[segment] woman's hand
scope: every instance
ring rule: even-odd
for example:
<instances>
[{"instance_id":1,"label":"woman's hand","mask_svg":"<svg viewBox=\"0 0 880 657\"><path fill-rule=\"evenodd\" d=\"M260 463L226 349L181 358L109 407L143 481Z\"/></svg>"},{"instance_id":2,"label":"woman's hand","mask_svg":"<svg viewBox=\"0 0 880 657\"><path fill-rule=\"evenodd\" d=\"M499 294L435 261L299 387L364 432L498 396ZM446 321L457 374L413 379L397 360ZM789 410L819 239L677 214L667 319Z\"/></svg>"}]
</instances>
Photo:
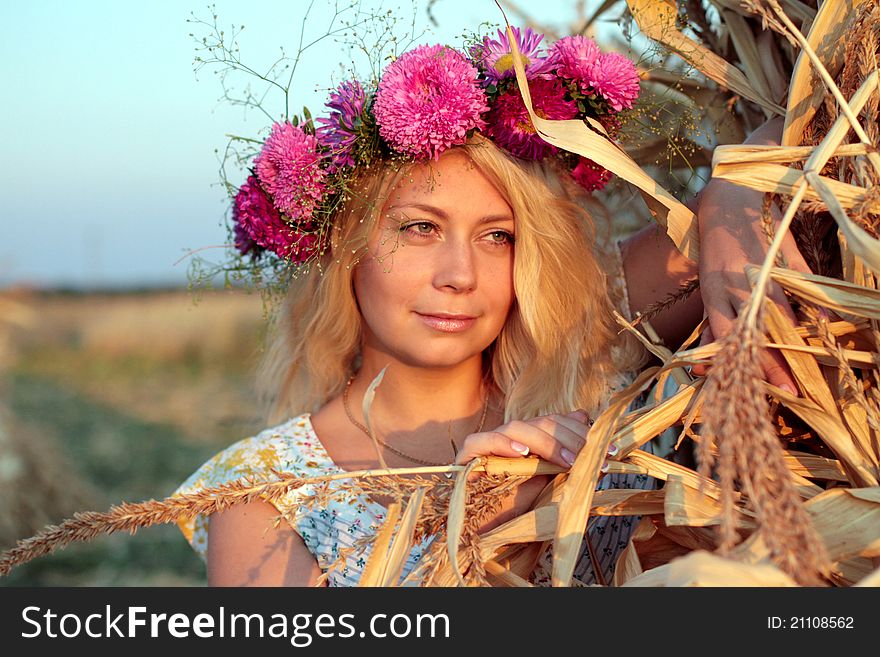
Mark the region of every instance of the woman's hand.
<instances>
[{"instance_id":1,"label":"woman's hand","mask_svg":"<svg viewBox=\"0 0 880 657\"><path fill-rule=\"evenodd\" d=\"M479 456L491 455L511 458L533 454L567 469L573 464L577 454L584 445L592 423L587 413L581 409L564 415L553 415L541 416L524 421L514 420L503 425L494 430L471 434L466 438L455 459L455 464L464 464Z\"/></svg>"},{"instance_id":2,"label":"woman's hand","mask_svg":"<svg viewBox=\"0 0 880 657\"><path fill-rule=\"evenodd\" d=\"M731 331L742 304L748 299L752 290L743 271L747 264L761 264L764 260L769 244L762 221L763 193L720 180L711 180L700 194L697 214L700 226L701 252L699 267L700 289L709 326L703 335L702 344L721 338ZM781 355L776 350L767 350L763 357L765 377L772 384L797 395L796 385ZM751 144L776 144L781 136L782 120L774 119L755 131L745 143ZM800 272L811 273L789 232L784 237L781 252L789 268ZM794 322L795 316L781 288L772 281L768 289L768 299L773 302ZM774 205L771 210L775 227L782 216ZM694 366L694 374L705 375L707 366Z\"/></svg>"}]
</instances>

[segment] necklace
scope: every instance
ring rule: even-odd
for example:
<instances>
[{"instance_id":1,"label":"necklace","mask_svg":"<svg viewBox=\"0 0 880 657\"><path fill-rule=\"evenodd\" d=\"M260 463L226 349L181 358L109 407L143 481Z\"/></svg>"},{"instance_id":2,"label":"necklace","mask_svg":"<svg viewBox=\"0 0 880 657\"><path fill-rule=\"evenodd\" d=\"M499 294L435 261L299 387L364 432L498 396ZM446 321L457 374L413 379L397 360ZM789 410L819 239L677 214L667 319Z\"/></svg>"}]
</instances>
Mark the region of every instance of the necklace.
<instances>
[{"instance_id":1,"label":"necklace","mask_svg":"<svg viewBox=\"0 0 880 657\"><path fill-rule=\"evenodd\" d=\"M435 462L417 458L407 454L397 449L381 439L377 436L372 436L367 427L357 421L352 414L349 404L349 393L351 384L354 379L354 375L348 380L342 396L344 408L349 420L358 428L369 437L390 451L397 455L414 463L429 466L440 466L448 464ZM479 433L482 429L487 415L488 405L488 393L484 403L481 418L479 424L474 433ZM455 446L451 438L451 422L450 424L450 441L455 450Z\"/></svg>"}]
</instances>

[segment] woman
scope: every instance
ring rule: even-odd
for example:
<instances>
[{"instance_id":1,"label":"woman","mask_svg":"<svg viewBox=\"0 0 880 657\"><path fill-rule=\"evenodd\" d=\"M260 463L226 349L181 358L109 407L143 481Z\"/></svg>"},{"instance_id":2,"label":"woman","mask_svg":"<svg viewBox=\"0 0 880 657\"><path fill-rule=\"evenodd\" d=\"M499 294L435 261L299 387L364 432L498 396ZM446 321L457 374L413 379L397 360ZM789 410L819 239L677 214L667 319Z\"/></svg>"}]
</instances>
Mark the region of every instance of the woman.
<instances>
[{"instance_id":1,"label":"woman","mask_svg":"<svg viewBox=\"0 0 880 657\"><path fill-rule=\"evenodd\" d=\"M222 452L193 475L177 492L190 492L245 476L279 470L305 477L372 468L467 462L479 455L518 457L533 454L567 469L587 440L590 423L626 364L609 319L615 306L626 314L667 296L698 271L657 227L648 228L623 244L623 270L615 247L602 257L589 218L577 201L569 173L556 157L523 158L490 123L413 161L380 155L367 166L354 166L346 177L343 201L332 210L328 247L320 254L311 273L292 280L276 340L266 356L262 376L274 394L274 418L291 418ZM275 506L260 500L182 524L186 536L207 559L210 585L355 585L367 556L356 548L381 525L388 497L340 499L304 486ZM703 309L697 297L657 317L653 325L670 344L677 344L698 321ZM534 476L512 493L482 527L485 531L528 509L548 480ZM254 163L261 187L277 202L284 190L272 192L281 175L269 166L273 151L288 152L305 138L296 133L284 151L281 128ZM397 72L385 70L374 109L382 138L400 153L408 143L386 129L383 84ZM368 428L361 401L380 372L385 372L371 408ZM454 70L459 61L445 50L432 52L424 67L443 57L443 71ZM423 542L411 552L403 576L411 572L427 544ZM299 194L283 211L289 216L310 204ZM300 238L287 248L288 256L307 244ZM322 179L315 169L309 179L317 190ZM612 564L616 545L609 549L607 564ZM396 64L413 67L404 55ZM338 137L324 142L338 148ZM280 513L288 522L274 522Z\"/></svg>"}]
</instances>

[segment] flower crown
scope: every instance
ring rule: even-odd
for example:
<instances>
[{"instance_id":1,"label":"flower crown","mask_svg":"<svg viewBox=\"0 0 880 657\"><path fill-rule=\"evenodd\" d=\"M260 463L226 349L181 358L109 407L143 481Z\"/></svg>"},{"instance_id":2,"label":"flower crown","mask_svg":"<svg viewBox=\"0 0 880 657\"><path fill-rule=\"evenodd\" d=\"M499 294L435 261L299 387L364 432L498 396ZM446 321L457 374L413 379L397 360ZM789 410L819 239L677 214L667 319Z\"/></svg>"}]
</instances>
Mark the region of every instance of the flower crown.
<instances>
[{"instance_id":1,"label":"flower crown","mask_svg":"<svg viewBox=\"0 0 880 657\"><path fill-rule=\"evenodd\" d=\"M401 156L416 160L438 159L445 150L464 143L476 130L515 157L536 162L552 156L559 157L575 181L590 192L604 187L612 174L587 158L560 151L537 135L516 84L512 50L507 34L499 30L497 40L487 36L464 52L443 45L421 46L406 52L386 67L376 88L365 88L357 79L344 82L329 96L327 117L275 123L253 163L251 174L233 199L234 244L241 254L259 258L270 253L296 266L308 262L324 248L331 215L338 206L351 173L380 157ZM614 52L601 52L595 42L581 35L562 38L545 51L542 47L543 36L530 30L512 29L529 84L535 114L553 120L596 118L613 139L621 126L615 114L632 107L639 93L639 79L635 66L626 58Z\"/></svg>"}]
</instances>

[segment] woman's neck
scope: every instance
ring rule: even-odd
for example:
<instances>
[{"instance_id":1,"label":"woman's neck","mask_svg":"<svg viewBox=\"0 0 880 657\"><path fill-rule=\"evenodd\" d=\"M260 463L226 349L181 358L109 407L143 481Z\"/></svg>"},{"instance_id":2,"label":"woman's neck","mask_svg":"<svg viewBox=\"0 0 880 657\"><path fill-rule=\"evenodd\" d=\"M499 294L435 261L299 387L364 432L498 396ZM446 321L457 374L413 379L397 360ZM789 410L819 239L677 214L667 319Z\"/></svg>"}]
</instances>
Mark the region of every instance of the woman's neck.
<instances>
[{"instance_id":1,"label":"woman's neck","mask_svg":"<svg viewBox=\"0 0 880 657\"><path fill-rule=\"evenodd\" d=\"M387 355L365 349L363 356L362 365L351 384L352 411L358 416L362 415L360 403L370 384L383 368L388 367L377 391L371 409L371 421L375 417L387 431L411 431L430 423L446 423L467 420L481 416L488 392L484 389L482 378L482 359L479 355L451 368L428 368L411 366L397 361L390 362Z\"/></svg>"}]
</instances>

